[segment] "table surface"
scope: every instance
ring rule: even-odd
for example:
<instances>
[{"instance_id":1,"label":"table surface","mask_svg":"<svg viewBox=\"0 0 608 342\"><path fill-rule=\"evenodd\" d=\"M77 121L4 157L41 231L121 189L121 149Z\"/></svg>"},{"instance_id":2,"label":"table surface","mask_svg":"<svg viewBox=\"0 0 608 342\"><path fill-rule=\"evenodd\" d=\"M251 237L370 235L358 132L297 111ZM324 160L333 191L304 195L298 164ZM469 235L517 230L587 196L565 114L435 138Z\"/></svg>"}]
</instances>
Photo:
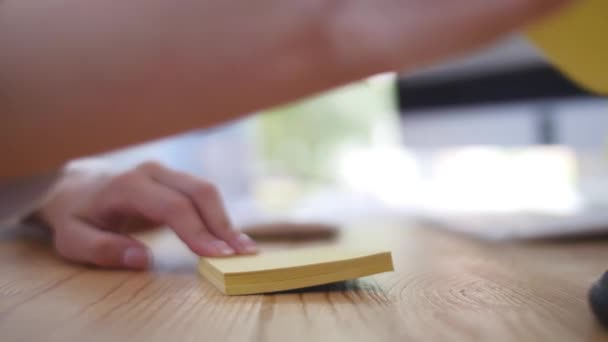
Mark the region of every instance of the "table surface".
<instances>
[{"instance_id":1,"label":"table surface","mask_svg":"<svg viewBox=\"0 0 608 342\"><path fill-rule=\"evenodd\" d=\"M364 225L343 230L337 243L364 244L382 244L392 250L396 271L347 282L278 294L229 297L222 295L195 271L196 260L170 233L158 232L143 239L155 249L155 268L149 272L108 271L69 264L57 258L47 242L28 229L10 229L0 232L0 333L2 341L248 341L464 341L591 341L607 339L608 335L593 318L587 303L587 292L591 283L608 267L608 240L489 242L406 222ZM284 248L285 245L265 245L264 248Z\"/></svg>"}]
</instances>

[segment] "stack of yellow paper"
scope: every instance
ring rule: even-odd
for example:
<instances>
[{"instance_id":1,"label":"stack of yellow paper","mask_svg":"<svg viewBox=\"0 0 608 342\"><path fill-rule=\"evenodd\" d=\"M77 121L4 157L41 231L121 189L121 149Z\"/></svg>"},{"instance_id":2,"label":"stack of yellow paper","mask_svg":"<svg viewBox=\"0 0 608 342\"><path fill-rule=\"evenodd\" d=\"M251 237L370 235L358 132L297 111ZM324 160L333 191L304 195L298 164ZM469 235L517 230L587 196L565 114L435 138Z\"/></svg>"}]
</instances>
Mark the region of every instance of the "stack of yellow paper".
<instances>
[{"instance_id":1,"label":"stack of yellow paper","mask_svg":"<svg viewBox=\"0 0 608 342\"><path fill-rule=\"evenodd\" d=\"M225 294L234 295L275 292L324 284L341 281L393 270L391 253L387 251L366 251L339 246L330 247L313 247L262 253L255 255L224 258L202 258L199 264L199 272Z\"/></svg>"}]
</instances>

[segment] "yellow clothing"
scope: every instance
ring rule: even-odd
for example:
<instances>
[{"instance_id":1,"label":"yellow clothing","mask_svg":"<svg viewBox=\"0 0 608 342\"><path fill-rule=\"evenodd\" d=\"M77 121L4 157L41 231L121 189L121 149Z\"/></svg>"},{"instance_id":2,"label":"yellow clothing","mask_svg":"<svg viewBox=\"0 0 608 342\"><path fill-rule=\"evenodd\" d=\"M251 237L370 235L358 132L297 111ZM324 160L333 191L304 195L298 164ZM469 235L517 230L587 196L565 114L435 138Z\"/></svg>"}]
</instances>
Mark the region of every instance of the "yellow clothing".
<instances>
[{"instance_id":1,"label":"yellow clothing","mask_svg":"<svg viewBox=\"0 0 608 342\"><path fill-rule=\"evenodd\" d=\"M608 95L608 0L582 0L575 3L568 8L536 24L528 30L528 36L546 55L549 60L567 76L584 88L601 95Z\"/></svg>"}]
</instances>

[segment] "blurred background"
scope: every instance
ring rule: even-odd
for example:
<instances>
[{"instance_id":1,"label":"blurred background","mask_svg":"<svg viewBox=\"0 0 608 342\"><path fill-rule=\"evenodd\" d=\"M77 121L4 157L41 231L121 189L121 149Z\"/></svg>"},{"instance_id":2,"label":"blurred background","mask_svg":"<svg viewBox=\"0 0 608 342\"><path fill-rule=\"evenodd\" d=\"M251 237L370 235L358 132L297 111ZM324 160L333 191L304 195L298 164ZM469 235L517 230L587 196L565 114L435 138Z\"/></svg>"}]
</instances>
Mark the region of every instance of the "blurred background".
<instances>
[{"instance_id":1,"label":"blurred background","mask_svg":"<svg viewBox=\"0 0 608 342\"><path fill-rule=\"evenodd\" d=\"M520 36L514 35L471 55L408 74L384 74L282 107L271 109L225 125L139 146L104 156L117 168L126 168L145 160L158 160L172 167L197 174L215 183L223 194L228 208L237 224L282 219L349 224L354 221L409 217L451 224L466 216L476 223L484 222L480 215L491 214L493 219L526 213L525 222L530 222L531 213L554 217L572 217L589 211L604 212L608 205L608 174L604 164L608 130L608 99L589 94L565 78L548 63L542 54Z\"/></svg>"}]
</instances>

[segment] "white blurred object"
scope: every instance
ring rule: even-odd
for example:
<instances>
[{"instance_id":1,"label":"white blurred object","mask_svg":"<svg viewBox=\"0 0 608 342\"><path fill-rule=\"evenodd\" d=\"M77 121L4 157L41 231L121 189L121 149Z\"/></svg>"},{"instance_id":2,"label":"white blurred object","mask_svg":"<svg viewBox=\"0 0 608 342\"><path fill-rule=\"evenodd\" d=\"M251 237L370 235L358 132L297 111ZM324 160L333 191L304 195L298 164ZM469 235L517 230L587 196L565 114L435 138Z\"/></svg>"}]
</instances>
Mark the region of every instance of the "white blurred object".
<instances>
[{"instance_id":1,"label":"white blurred object","mask_svg":"<svg viewBox=\"0 0 608 342\"><path fill-rule=\"evenodd\" d=\"M410 152L401 148L387 146L364 149L352 148L344 151L337 161L337 168L345 186L355 191L375 197L390 207L412 206L420 196L421 171L418 162Z\"/></svg>"},{"instance_id":2,"label":"white blurred object","mask_svg":"<svg viewBox=\"0 0 608 342\"><path fill-rule=\"evenodd\" d=\"M574 153L567 148L545 147L530 148L519 150L507 150L488 147L473 147L440 154L434 167L428 200L423 209L446 213L453 212L503 212L534 211L565 214L576 211L580 206L580 200L576 185L576 159Z\"/></svg>"},{"instance_id":3,"label":"white blurred object","mask_svg":"<svg viewBox=\"0 0 608 342\"><path fill-rule=\"evenodd\" d=\"M537 147L517 150L482 148L466 149L444 155L436 167L434 190L416 216L420 221L451 230L490 239L539 238L576 236L596 234L608 234L608 176L605 159L598 153L583 155L565 147Z\"/></svg>"},{"instance_id":4,"label":"white blurred object","mask_svg":"<svg viewBox=\"0 0 608 342\"><path fill-rule=\"evenodd\" d=\"M576 156L571 150L561 147L542 147L519 149L506 149L487 146L478 146L435 152L424 160L424 155L400 148L386 147L360 149L354 148L344 151L337 163L342 182L350 189L376 197L388 205L395 207L415 207L419 210L439 212L511 212L525 210L533 210L564 213L575 211L581 205L576 182Z\"/></svg>"},{"instance_id":5,"label":"white blurred object","mask_svg":"<svg viewBox=\"0 0 608 342\"><path fill-rule=\"evenodd\" d=\"M397 149L383 149L351 150L344 153L339 163L343 182L348 188L377 200L388 208L407 216L413 215L421 221L452 230L492 239L546 237L608 233L608 168L600 166L607 164L599 153L583 155L563 146L546 147L506 148L487 146L474 146L426 153Z\"/></svg>"}]
</instances>

